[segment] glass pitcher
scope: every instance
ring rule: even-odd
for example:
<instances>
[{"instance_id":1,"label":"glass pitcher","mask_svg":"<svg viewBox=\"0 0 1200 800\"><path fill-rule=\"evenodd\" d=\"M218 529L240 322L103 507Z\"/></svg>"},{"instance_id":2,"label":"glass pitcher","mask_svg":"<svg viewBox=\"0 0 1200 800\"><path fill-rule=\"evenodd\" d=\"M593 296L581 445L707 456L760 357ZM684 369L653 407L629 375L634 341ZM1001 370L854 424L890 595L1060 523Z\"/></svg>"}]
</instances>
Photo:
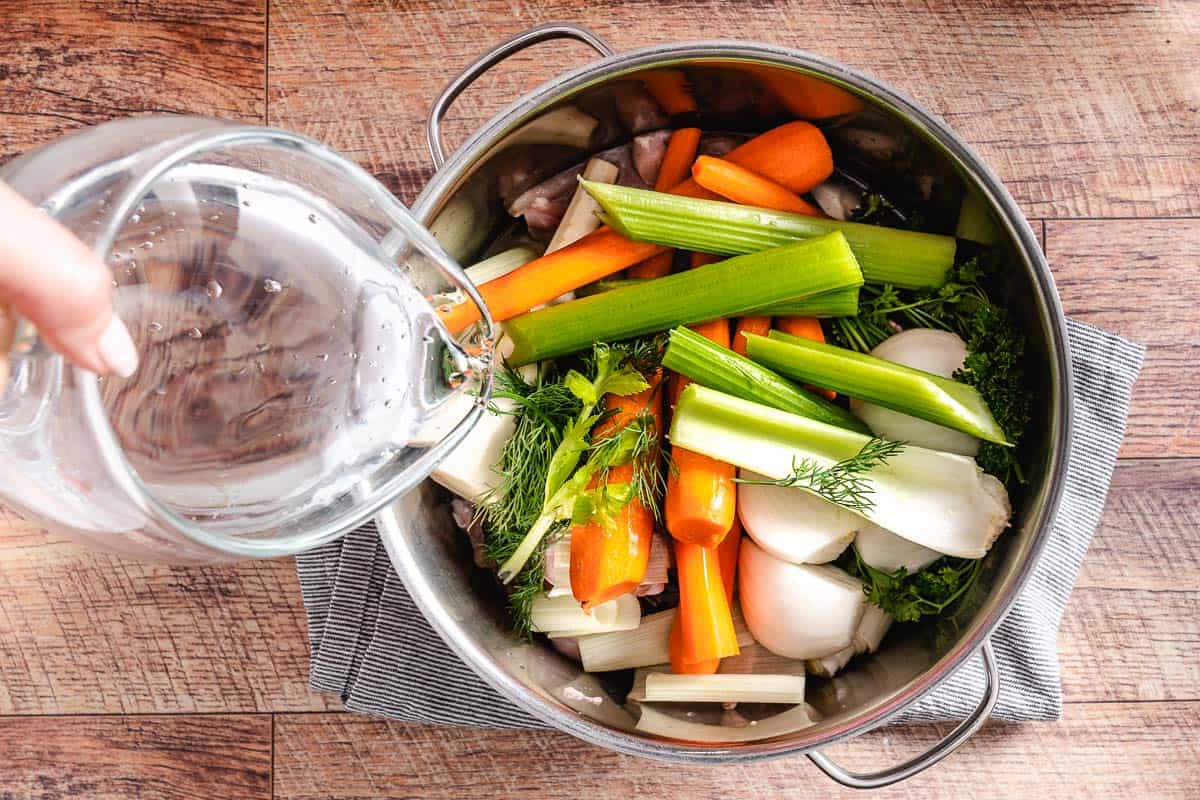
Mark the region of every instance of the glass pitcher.
<instances>
[{"instance_id":1,"label":"glass pitcher","mask_svg":"<svg viewBox=\"0 0 1200 800\"><path fill-rule=\"evenodd\" d=\"M142 363L131 378L103 377L69 365L44 345L30 325L19 320L8 385L0 388L0 501L92 546L145 558L175 561L213 561L286 555L322 544L357 526L427 476L441 458L462 441L481 414L490 390L491 319L464 272L397 200L360 167L310 139L288 132L197 117L138 117L87 128L18 158L0 169L0 178L66 226L112 266L115 308L137 344ZM430 300L448 293L479 306L483 319L469 355L445 333Z\"/></svg>"}]
</instances>

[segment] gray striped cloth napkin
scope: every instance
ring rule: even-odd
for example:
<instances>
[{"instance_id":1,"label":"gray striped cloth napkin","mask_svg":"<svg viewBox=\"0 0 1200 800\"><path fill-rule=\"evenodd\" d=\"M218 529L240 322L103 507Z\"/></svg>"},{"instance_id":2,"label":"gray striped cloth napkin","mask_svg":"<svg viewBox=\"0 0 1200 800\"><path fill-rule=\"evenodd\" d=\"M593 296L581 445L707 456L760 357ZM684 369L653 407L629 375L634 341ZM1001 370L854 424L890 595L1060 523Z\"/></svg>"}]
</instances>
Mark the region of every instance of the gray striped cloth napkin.
<instances>
[{"instance_id":1,"label":"gray striped cloth napkin","mask_svg":"<svg viewBox=\"0 0 1200 800\"><path fill-rule=\"evenodd\" d=\"M424 723L514 727L545 727L494 691L456 656L426 622L391 567L377 531L369 524L338 541L297 557L311 643L311 685L315 690L338 695L350 710ZM1001 694L993 717L1010 721L1054 720L1062 714L1062 696L1056 645L1060 620L1087 548L1101 517L1117 454L1124 435L1131 391L1143 361L1144 348L1088 325L1069 320L1068 331L1076 389L1072 453L1062 501L1045 552L1020 597L992 637L1001 677ZM935 722L962 718L972 711L983 690L983 666L974 658L899 719L904 722Z\"/></svg>"}]
</instances>

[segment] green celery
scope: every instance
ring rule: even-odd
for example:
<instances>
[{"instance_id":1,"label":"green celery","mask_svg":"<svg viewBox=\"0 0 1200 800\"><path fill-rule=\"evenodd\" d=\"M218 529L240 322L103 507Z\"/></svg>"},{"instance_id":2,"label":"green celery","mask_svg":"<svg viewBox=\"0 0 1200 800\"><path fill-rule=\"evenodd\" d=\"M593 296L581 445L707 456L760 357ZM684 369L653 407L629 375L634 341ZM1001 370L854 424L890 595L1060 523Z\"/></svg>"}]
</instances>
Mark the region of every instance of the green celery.
<instances>
[{"instance_id":1,"label":"green celery","mask_svg":"<svg viewBox=\"0 0 1200 800\"><path fill-rule=\"evenodd\" d=\"M668 345L663 356L663 366L707 387L748 400L760 403L864 434L870 433L866 425L848 411L821 397L811 393L764 367L727 348L721 346L685 327L677 327L670 332Z\"/></svg>"},{"instance_id":2,"label":"green celery","mask_svg":"<svg viewBox=\"0 0 1200 800\"><path fill-rule=\"evenodd\" d=\"M984 440L1004 445L1008 443L981 395L974 387L866 354L793 336L777 331L770 331L769 338L747 333L747 354L751 359L793 379L825 388L969 434Z\"/></svg>"},{"instance_id":3,"label":"green celery","mask_svg":"<svg viewBox=\"0 0 1200 800\"><path fill-rule=\"evenodd\" d=\"M832 318L853 316L857 315L859 304L859 287L848 287L793 300L775 303L746 313L751 315L772 316L806 316L820 318ZM589 296L644 283L654 279L646 278L610 278L598 281L575 292L579 296Z\"/></svg>"},{"instance_id":4,"label":"green celery","mask_svg":"<svg viewBox=\"0 0 1200 800\"><path fill-rule=\"evenodd\" d=\"M862 285L862 273L843 234L835 233L707 265L702 267L523 314L505 322L503 328L514 346L507 363L517 366L584 350L595 342L614 342L691 323L748 313L774 303Z\"/></svg>"},{"instance_id":5,"label":"green celery","mask_svg":"<svg viewBox=\"0 0 1200 800\"><path fill-rule=\"evenodd\" d=\"M956 230L957 238L971 241L990 246L999 242L1001 237L985 201L981 195L968 191L963 198Z\"/></svg>"},{"instance_id":6,"label":"green celery","mask_svg":"<svg viewBox=\"0 0 1200 800\"><path fill-rule=\"evenodd\" d=\"M757 252L789 242L842 231L860 264L866 281L908 288L942 287L954 262L957 242L953 237L781 212L719 201L699 199L606 184L581 181L603 209L602 219L627 238L696 251L729 255Z\"/></svg>"}]
</instances>

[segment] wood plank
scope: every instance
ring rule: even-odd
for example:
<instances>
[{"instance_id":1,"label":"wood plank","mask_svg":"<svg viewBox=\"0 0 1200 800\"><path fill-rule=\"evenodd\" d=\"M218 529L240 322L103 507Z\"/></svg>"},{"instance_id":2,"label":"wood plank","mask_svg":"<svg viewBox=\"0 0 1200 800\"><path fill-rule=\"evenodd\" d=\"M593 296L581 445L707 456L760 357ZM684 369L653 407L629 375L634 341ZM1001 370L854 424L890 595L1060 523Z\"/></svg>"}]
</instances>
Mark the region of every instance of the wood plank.
<instances>
[{"instance_id":1,"label":"wood plank","mask_svg":"<svg viewBox=\"0 0 1200 800\"><path fill-rule=\"evenodd\" d=\"M1147 345L1146 362L1134 392L1128 431L1121 455L1146 458L1200 455L1200 372L1195 368L1200 356L1200 305L1196 301L1196 264L1200 263L1200 220L1160 220L1048 221L1046 249L1067 314Z\"/></svg>"},{"instance_id":2,"label":"wood plank","mask_svg":"<svg viewBox=\"0 0 1200 800\"><path fill-rule=\"evenodd\" d=\"M408 725L343 714L283 715L276 720L276 796L281 800L393 798L409 797L454 798L473 795L486 786L495 796L554 798L600 797L611 798L684 797L701 798L804 796L851 798L863 795L838 788L801 757L756 764L711 768L661 764L613 754L553 731L521 732ZM958 753L925 774L871 796L882 798L979 798L1113 796L1117 797L1194 798L1200 790L1200 703L1145 703L1070 705L1062 723L1032 725L988 725ZM859 767L894 763L931 744L948 726L910 726L885 729L828 751L844 764Z\"/></svg>"},{"instance_id":3,"label":"wood plank","mask_svg":"<svg viewBox=\"0 0 1200 800\"><path fill-rule=\"evenodd\" d=\"M863 70L895 86L946 119L1003 177L1029 217L1179 216L1200 214L1200 194L1194 190L1200 171L1200 129L1183 121L1193 116L1200 96L1193 55L1200 49L1200 17L1188 2L969 2L944 9L894 0L825 6L779 0L754 4L683 0L595 4L564 0L517 4L501 0L393 4L373 1L277 0L271 8L270 104L272 122L302 130L356 156L408 202L431 173L422 132L426 113L437 92L461 68L493 44L537 23L567 19L588 25L622 50L658 43L731 37L810 49ZM592 58L580 45L551 44L496 69L458 102L451 115L450 140L457 141L531 86Z\"/></svg>"},{"instance_id":4,"label":"wood plank","mask_svg":"<svg viewBox=\"0 0 1200 800\"><path fill-rule=\"evenodd\" d=\"M0 23L0 162L69 130L117 117L148 112L191 113L262 121L265 111L266 0L175 0L169 3L30 0L5 4Z\"/></svg>"},{"instance_id":5,"label":"wood plank","mask_svg":"<svg viewBox=\"0 0 1200 800\"><path fill-rule=\"evenodd\" d=\"M0 718L0 798L54 798L192 800L227 797L249 800L271 797L271 719L267 716L127 716L119 717L52 717Z\"/></svg>"},{"instance_id":6,"label":"wood plank","mask_svg":"<svg viewBox=\"0 0 1200 800\"><path fill-rule=\"evenodd\" d=\"M303 608L292 560L254 562L230 566L188 568L136 563L104 554L85 553L0 506L0 714L126 713L315 710L336 707L335 701L308 689L308 649Z\"/></svg>"}]
</instances>

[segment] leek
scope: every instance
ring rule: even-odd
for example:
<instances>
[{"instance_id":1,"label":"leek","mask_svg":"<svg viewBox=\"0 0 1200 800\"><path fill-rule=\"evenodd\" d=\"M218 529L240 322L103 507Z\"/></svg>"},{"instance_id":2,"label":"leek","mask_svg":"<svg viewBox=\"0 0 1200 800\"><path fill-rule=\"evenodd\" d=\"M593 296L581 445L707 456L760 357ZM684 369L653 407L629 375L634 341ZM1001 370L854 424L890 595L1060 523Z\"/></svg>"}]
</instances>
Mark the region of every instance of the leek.
<instances>
[{"instance_id":1,"label":"leek","mask_svg":"<svg viewBox=\"0 0 1200 800\"><path fill-rule=\"evenodd\" d=\"M705 743L726 743L747 742L787 735L814 724L813 711L807 704L799 704L778 714L759 720L754 720L740 726L706 724L678 718L650 706L642 706L641 715L636 726L638 731L676 740Z\"/></svg>"},{"instance_id":2,"label":"leek","mask_svg":"<svg viewBox=\"0 0 1200 800\"><path fill-rule=\"evenodd\" d=\"M775 303L746 313L762 316L804 316L820 318L830 318L854 316L858 313L859 293L858 286L821 293L798 299ZM644 278L608 278L596 282L576 291L577 296L589 296L644 283L654 279Z\"/></svg>"},{"instance_id":3,"label":"leek","mask_svg":"<svg viewBox=\"0 0 1200 800\"><path fill-rule=\"evenodd\" d=\"M570 596L552 598L543 593L533 599L531 611L532 630L536 632L577 635L637 629L640 622L640 604L632 594L623 595L610 601L596 605L588 611L584 611L580 603Z\"/></svg>"},{"instance_id":4,"label":"leek","mask_svg":"<svg viewBox=\"0 0 1200 800\"><path fill-rule=\"evenodd\" d=\"M1011 510L1001 484L985 475L969 457L907 446L858 476L869 486L869 502L852 511L901 536L942 553L970 559L981 558L1007 524ZM677 403L669 437L674 444L779 480L795 473L798 465L829 466L856 458L873 440L867 436L692 384L685 389Z\"/></svg>"},{"instance_id":5,"label":"leek","mask_svg":"<svg viewBox=\"0 0 1200 800\"><path fill-rule=\"evenodd\" d=\"M805 679L803 675L763 674L724 674L694 675L653 672L645 677L644 702L741 702L799 704L804 702Z\"/></svg>"},{"instance_id":6,"label":"leek","mask_svg":"<svg viewBox=\"0 0 1200 800\"><path fill-rule=\"evenodd\" d=\"M1007 444L1003 430L996 422L978 390L972 386L862 353L789 335L778 331L771 331L769 338L747 333L747 355L753 360L794 379L829 389L1002 445Z\"/></svg>"},{"instance_id":7,"label":"leek","mask_svg":"<svg viewBox=\"0 0 1200 800\"><path fill-rule=\"evenodd\" d=\"M517 316L503 325L514 346L508 363L517 366L586 349L595 342L613 342L682 325L746 313L776 302L862 285L862 274L843 234L835 233L720 262L646 282Z\"/></svg>"},{"instance_id":8,"label":"leek","mask_svg":"<svg viewBox=\"0 0 1200 800\"><path fill-rule=\"evenodd\" d=\"M466 268L465 273L474 285L480 285L504 276L512 272L541 255L539 249L529 244L523 244L501 252Z\"/></svg>"},{"instance_id":9,"label":"leek","mask_svg":"<svg viewBox=\"0 0 1200 800\"><path fill-rule=\"evenodd\" d=\"M869 428L848 411L824 398L809 392L775 373L728 348L723 347L685 327L679 327L671 330L663 358L663 366L700 384L729 394L861 433L869 433Z\"/></svg>"},{"instance_id":10,"label":"leek","mask_svg":"<svg viewBox=\"0 0 1200 800\"><path fill-rule=\"evenodd\" d=\"M998 229L982 196L968 190L963 198L956 230L957 238L971 241L990 246L999 242L1001 237Z\"/></svg>"},{"instance_id":11,"label":"leek","mask_svg":"<svg viewBox=\"0 0 1200 800\"><path fill-rule=\"evenodd\" d=\"M627 238L689 250L729 255L757 252L789 242L842 231L858 259L866 281L908 288L938 288L946 282L948 270L953 266L957 241L952 237L788 213L718 201L699 199L584 181L583 185L602 207L604 221Z\"/></svg>"}]
</instances>

